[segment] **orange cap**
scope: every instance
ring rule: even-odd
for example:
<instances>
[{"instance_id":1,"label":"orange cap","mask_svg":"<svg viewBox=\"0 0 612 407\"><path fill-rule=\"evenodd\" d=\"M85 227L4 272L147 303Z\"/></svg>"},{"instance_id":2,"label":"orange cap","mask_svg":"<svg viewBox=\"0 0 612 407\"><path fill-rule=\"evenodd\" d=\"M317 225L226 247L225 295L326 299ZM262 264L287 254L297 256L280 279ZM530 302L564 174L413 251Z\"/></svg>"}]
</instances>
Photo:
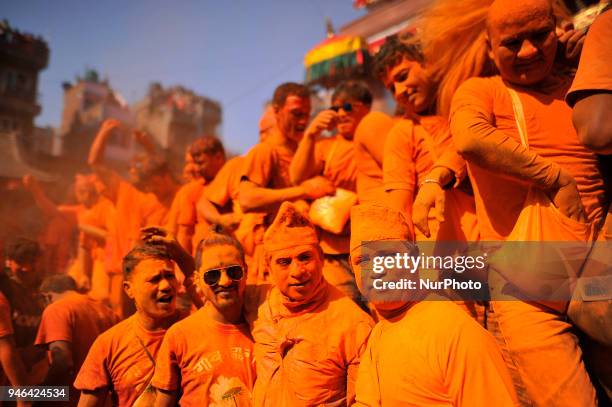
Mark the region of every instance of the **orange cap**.
<instances>
[{"instance_id":1,"label":"orange cap","mask_svg":"<svg viewBox=\"0 0 612 407\"><path fill-rule=\"evenodd\" d=\"M316 230L308 218L292 202L284 202L281 206L274 221L264 234L264 248L266 252L276 251L307 244L313 244L317 245L319 241Z\"/></svg>"},{"instance_id":2,"label":"orange cap","mask_svg":"<svg viewBox=\"0 0 612 407\"><path fill-rule=\"evenodd\" d=\"M401 212L381 205L371 204L362 204L351 207L351 231L350 246L351 250L355 249L367 241L392 240L411 240L411 234L409 225Z\"/></svg>"}]
</instances>

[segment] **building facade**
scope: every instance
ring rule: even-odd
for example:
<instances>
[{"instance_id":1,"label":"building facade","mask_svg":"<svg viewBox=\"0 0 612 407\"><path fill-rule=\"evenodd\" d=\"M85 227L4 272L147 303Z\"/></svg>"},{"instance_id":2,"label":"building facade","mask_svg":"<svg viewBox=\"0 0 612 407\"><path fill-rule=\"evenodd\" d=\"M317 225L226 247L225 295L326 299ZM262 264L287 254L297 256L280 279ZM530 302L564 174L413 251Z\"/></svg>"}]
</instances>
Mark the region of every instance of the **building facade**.
<instances>
[{"instance_id":1,"label":"building facade","mask_svg":"<svg viewBox=\"0 0 612 407\"><path fill-rule=\"evenodd\" d=\"M34 147L34 118L42 111L37 98L38 76L40 71L46 68L49 58L49 49L46 42L42 38L16 30L9 25L8 20L0 21L0 132L5 134L13 132L19 135L17 139L19 145L27 151L31 151Z\"/></svg>"},{"instance_id":2,"label":"building facade","mask_svg":"<svg viewBox=\"0 0 612 407\"><path fill-rule=\"evenodd\" d=\"M185 151L192 141L203 135L219 136L219 127L222 121L222 110L219 103L203 96L198 95L189 89L179 86L164 88L160 83L151 83L147 95L133 107L135 118L136 127L150 134L160 150L164 152L172 168L178 173L184 162Z\"/></svg>"},{"instance_id":3,"label":"building facade","mask_svg":"<svg viewBox=\"0 0 612 407\"><path fill-rule=\"evenodd\" d=\"M122 122L127 130L134 125L134 118L128 105L118 93L114 91L107 80L101 80L96 70L87 70L83 77L77 77L75 83L63 82L64 98L64 105L59 133L61 156L65 159L71 161L73 167L78 169L86 166L88 152L95 136L103 121L109 118L113 118ZM128 131L123 131L114 135L107 145L106 156L110 162L127 163L133 154L134 142Z\"/></svg>"}]
</instances>

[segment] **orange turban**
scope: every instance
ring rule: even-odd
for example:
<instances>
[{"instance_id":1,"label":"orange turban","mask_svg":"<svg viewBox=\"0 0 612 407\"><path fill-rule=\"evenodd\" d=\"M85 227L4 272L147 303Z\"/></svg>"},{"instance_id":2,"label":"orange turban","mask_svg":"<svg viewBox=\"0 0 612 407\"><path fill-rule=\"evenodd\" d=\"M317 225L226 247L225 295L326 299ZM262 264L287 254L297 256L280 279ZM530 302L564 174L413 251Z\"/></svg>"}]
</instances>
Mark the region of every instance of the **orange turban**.
<instances>
[{"instance_id":1,"label":"orange turban","mask_svg":"<svg viewBox=\"0 0 612 407\"><path fill-rule=\"evenodd\" d=\"M381 205L371 204L362 204L351 207L351 230L350 245L351 251L360 246L367 241L392 240L412 240L409 225L401 212Z\"/></svg>"},{"instance_id":2,"label":"orange turban","mask_svg":"<svg viewBox=\"0 0 612 407\"><path fill-rule=\"evenodd\" d=\"M307 217L292 202L284 202L281 206L274 221L264 234L264 248L267 253L306 244L312 244L317 245L319 241L315 228Z\"/></svg>"}]
</instances>

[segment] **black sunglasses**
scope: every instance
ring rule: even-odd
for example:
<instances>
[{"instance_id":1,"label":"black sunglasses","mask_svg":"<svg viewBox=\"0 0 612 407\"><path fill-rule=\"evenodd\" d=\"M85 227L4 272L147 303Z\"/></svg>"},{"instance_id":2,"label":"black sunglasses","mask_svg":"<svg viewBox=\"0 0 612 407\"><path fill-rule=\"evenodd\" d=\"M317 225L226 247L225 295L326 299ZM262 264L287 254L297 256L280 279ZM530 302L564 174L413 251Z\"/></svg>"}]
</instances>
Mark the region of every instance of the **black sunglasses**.
<instances>
[{"instance_id":1,"label":"black sunglasses","mask_svg":"<svg viewBox=\"0 0 612 407\"><path fill-rule=\"evenodd\" d=\"M330 110L337 112L341 109L348 113L349 113L353 110L353 106L352 104L347 102L348 103L344 103L341 105L335 105L330 107Z\"/></svg>"},{"instance_id":2,"label":"black sunglasses","mask_svg":"<svg viewBox=\"0 0 612 407\"><path fill-rule=\"evenodd\" d=\"M203 275L203 279L206 284L210 286L214 286L218 284L220 280L222 271L225 271L226 275L233 281L237 281L242 279L244 275L244 271L242 266L238 265L234 265L223 268L213 269L206 271Z\"/></svg>"}]
</instances>

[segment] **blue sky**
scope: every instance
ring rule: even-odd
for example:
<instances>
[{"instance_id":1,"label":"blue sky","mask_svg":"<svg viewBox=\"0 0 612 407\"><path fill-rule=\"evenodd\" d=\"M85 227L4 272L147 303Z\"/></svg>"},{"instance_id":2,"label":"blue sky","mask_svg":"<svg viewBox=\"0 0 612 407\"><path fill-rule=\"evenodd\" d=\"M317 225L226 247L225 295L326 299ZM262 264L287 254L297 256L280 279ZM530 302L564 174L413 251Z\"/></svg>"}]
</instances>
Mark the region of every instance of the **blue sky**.
<instances>
[{"instance_id":1,"label":"blue sky","mask_svg":"<svg viewBox=\"0 0 612 407\"><path fill-rule=\"evenodd\" d=\"M258 139L257 127L263 104L269 99L276 85L286 81L302 81L304 76L303 56L312 47L325 38L325 16L330 17L336 28L362 15L365 11L352 9L352 0L227 0L223 1L201 0L178 1L144 0L117 1L69 0L47 1L41 0L1 1L0 18L7 18L14 28L45 37L51 51L49 64L39 77L39 94L43 111L36 119L37 125L59 126L62 106L62 81L72 81L88 67L94 68L131 103L143 98L150 82L159 81L165 86L182 85L221 102L223 109L222 134L228 149L238 153L246 152Z\"/></svg>"}]
</instances>

